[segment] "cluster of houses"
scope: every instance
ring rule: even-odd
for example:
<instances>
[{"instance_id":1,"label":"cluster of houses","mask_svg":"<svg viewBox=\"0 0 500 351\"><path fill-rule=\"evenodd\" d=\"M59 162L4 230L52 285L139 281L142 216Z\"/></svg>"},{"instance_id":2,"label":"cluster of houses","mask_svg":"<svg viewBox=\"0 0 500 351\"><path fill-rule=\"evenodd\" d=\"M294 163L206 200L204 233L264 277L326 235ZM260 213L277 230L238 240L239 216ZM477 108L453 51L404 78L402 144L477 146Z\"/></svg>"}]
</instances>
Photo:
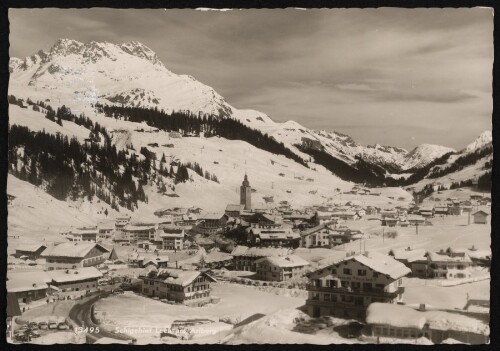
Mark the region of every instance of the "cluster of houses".
<instances>
[{"instance_id":1,"label":"cluster of houses","mask_svg":"<svg viewBox=\"0 0 500 351\"><path fill-rule=\"evenodd\" d=\"M411 276L422 278L457 279L472 278L471 268L476 265L484 266L488 266L491 259L491 254L484 257L479 255L475 255L473 250L448 248L447 250L442 249L438 252L431 252L421 249L412 249L409 247L405 249L390 250L388 254L396 260L402 263L411 270Z\"/></svg>"},{"instance_id":2,"label":"cluster of houses","mask_svg":"<svg viewBox=\"0 0 500 351\"><path fill-rule=\"evenodd\" d=\"M403 278L413 272L406 264L392 256L373 252L365 252L361 254L339 253L338 257L329 258L316 269L306 274L309 279L306 307L308 314L313 317L328 316L359 320L366 323L365 329L369 335L379 338L417 339L424 337L436 344L454 342L473 344L489 343L489 324L487 315L480 315L463 310L426 310L423 304L417 308L405 305L403 299L404 291Z\"/></svg>"},{"instance_id":3,"label":"cluster of houses","mask_svg":"<svg viewBox=\"0 0 500 351\"><path fill-rule=\"evenodd\" d=\"M26 256L35 259L44 258L46 263L45 270L27 271L9 271L7 277L7 291L15 294L20 302L28 303L34 300L42 299L55 294L59 296L68 296L77 293L87 293L98 290L98 279L104 275L98 268L111 258L116 257L116 251L110 251L99 244L88 242L65 242L51 247L43 245L22 245L17 248L14 255L19 258Z\"/></svg>"}]
</instances>

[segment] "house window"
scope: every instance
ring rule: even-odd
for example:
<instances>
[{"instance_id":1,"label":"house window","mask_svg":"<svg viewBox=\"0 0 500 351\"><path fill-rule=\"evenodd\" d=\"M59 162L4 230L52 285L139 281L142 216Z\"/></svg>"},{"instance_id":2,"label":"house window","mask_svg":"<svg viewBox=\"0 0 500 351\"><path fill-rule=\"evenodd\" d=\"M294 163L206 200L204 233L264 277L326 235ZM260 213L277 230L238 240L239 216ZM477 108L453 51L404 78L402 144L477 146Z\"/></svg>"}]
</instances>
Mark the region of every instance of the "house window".
<instances>
[{"instance_id":1,"label":"house window","mask_svg":"<svg viewBox=\"0 0 500 351\"><path fill-rule=\"evenodd\" d=\"M365 276L367 275L367 271L363 269L364 270L359 269L361 270L358 270L358 276Z\"/></svg>"},{"instance_id":2,"label":"house window","mask_svg":"<svg viewBox=\"0 0 500 351\"><path fill-rule=\"evenodd\" d=\"M351 269L347 268L344 268L343 270L343 274L347 275L351 275Z\"/></svg>"},{"instance_id":3,"label":"house window","mask_svg":"<svg viewBox=\"0 0 500 351\"><path fill-rule=\"evenodd\" d=\"M330 301L330 294L324 294L324 301Z\"/></svg>"},{"instance_id":4,"label":"house window","mask_svg":"<svg viewBox=\"0 0 500 351\"><path fill-rule=\"evenodd\" d=\"M345 288L349 287L349 282L347 281L341 281L341 285L344 289Z\"/></svg>"}]
</instances>

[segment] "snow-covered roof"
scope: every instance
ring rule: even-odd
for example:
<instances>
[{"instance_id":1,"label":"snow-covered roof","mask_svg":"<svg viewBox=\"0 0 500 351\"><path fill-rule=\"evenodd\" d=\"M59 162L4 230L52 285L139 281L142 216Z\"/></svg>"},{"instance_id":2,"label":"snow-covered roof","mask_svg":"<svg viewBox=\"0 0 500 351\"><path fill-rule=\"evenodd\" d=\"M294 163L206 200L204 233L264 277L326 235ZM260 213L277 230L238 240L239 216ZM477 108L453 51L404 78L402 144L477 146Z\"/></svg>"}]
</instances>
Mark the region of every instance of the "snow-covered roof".
<instances>
[{"instance_id":1,"label":"snow-covered roof","mask_svg":"<svg viewBox=\"0 0 500 351\"><path fill-rule=\"evenodd\" d=\"M239 212L243 210L245 206L240 204L228 204L226 208L226 211L228 211L232 212L237 211Z\"/></svg>"},{"instance_id":2,"label":"snow-covered roof","mask_svg":"<svg viewBox=\"0 0 500 351\"><path fill-rule=\"evenodd\" d=\"M109 250L99 244L88 242L67 242L52 247L45 250L43 254L44 257L79 257L83 258L95 247L104 252L109 252Z\"/></svg>"},{"instance_id":3,"label":"snow-covered roof","mask_svg":"<svg viewBox=\"0 0 500 351\"><path fill-rule=\"evenodd\" d=\"M264 232L264 233L260 230L259 229L258 231L253 233L260 238L262 240L270 240L274 239L291 240L298 239L300 238L300 234L292 231L291 230L287 231L276 231Z\"/></svg>"},{"instance_id":4,"label":"snow-covered roof","mask_svg":"<svg viewBox=\"0 0 500 351\"><path fill-rule=\"evenodd\" d=\"M300 267L309 265L309 262L305 260L299 256L295 255L292 254L287 256L279 257L274 256L266 257L260 259L255 262L258 263L266 261L270 263L270 264L274 266L283 268L288 267Z\"/></svg>"},{"instance_id":5,"label":"snow-covered roof","mask_svg":"<svg viewBox=\"0 0 500 351\"><path fill-rule=\"evenodd\" d=\"M329 218L331 217L333 213L332 212L318 211L316 213L316 217L319 218Z\"/></svg>"},{"instance_id":6,"label":"snow-covered roof","mask_svg":"<svg viewBox=\"0 0 500 351\"><path fill-rule=\"evenodd\" d=\"M464 263L468 263L472 262L470 258L466 253L462 256L449 256L449 255L432 252L429 252L428 255L430 261L437 262L451 262Z\"/></svg>"},{"instance_id":7,"label":"snow-covered roof","mask_svg":"<svg viewBox=\"0 0 500 351\"><path fill-rule=\"evenodd\" d=\"M127 224L123 229L123 231L147 231L152 230L156 227L153 225L141 225Z\"/></svg>"},{"instance_id":8,"label":"snow-covered roof","mask_svg":"<svg viewBox=\"0 0 500 351\"><path fill-rule=\"evenodd\" d=\"M404 249L399 249L397 250L391 250L395 259L398 260L406 260L410 262L417 260L426 259L425 257L426 253L426 250L422 249L416 249L412 250Z\"/></svg>"},{"instance_id":9,"label":"snow-covered roof","mask_svg":"<svg viewBox=\"0 0 500 351\"><path fill-rule=\"evenodd\" d=\"M41 248L46 248L46 246L41 244L22 244L18 246L17 245L16 250L20 251L29 252L35 252Z\"/></svg>"},{"instance_id":10,"label":"snow-covered roof","mask_svg":"<svg viewBox=\"0 0 500 351\"><path fill-rule=\"evenodd\" d=\"M293 250L286 248L265 248L251 247L251 248L244 246L236 246L231 253L232 256L246 256L257 257L280 256L285 256L290 254Z\"/></svg>"},{"instance_id":11,"label":"snow-covered roof","mask_svg":"<svg viewBox=\"0 0 500 351\"><path fill-rule=\"evenodd\" d=\"M396 304L382 303L371 303L367 310L366 321L370 324L381 324L402 327L422 329L426 323L430 329L443 331L450 330L462 332L468 332L485 335L489 335L489 326L481 320L458 313L438 310L418 311L411 307Z\"/></svg>"},{"instance_id":12,"label":"snow-covered roof","mask_svg":"<svg viewBox=\"0 0 500 351\"><path fill-rule=\"evenodd\" d=\"M102 277L102 273L98 269L94 267L86 267L82 268L69 270L57 270L49 271L48 273L54 282L59 283L64 283L89 279L98 278Z\"/></svg>"},{"instance_id":13,"label":"snow-covered roof","mask_svg":"<svg viewBox=\"0 0 500 351\"><path fill-rule=\"evenodd\" d=\"M33 290L46 289L51 281L51 277L46 272L37 270L38 271L13 272L9 271L7 275L7 279L6 283L8 292L19 292Z\"/></svg>"},{"instance_id":14,"label":"snow-covered roof","mask_svg":"<svg viewBox=\"0 0 500 351\"><path fill-rule=\"evenodd\" d=\"M71 232L73 234L83 235L84 234L90 234L97 235L98 233L98 228L96 227L79 227L81 228L72 229Z\"/></svg>"},{"instance_id":15,"label":"snow-covered roof","mask_svg":"<svg viewBox=\"0 0 500 351\"><path fill-rule=\"evenodd\" d=\"M115 223L113 222L101 222L103 223L99 223L98 228L100 230L110 230L115 229Z\"/></svg>"},{"instance_id":16,"label":"snow-covered roof","mask_svg":"<svg viewBox=\"0 0 500 351\"><path fill-rule=\"evenodd\" d=\"M375 252L365 252L364 254L360 254L348 256L344 252L340 252L337 257L328 258L328 257L321 261L319 266L316 272L322 270L327 267L338 264L344 261L354 260L370 268L376 272L387 275L393 279L398 279L410 273L412 271L402 263L394 259L393 257Z\"/></svg>"},{"instance_id":17,"label":"snow-covered roof","mask_svg":"<svg viewBox=\"0 0 500 351\"><path fill-rule=\"evenodd\" d=\"M396 304L380 303L371 303L368 307L366 313L366 322L369 324L378 324L402 327L405 328L410 328L423 329L426 322L426 319L424 314L412 308Z\"/></svg>"},{"instance_id":18,"label":"snow-covered roof","mask_svg":"<svg viewBox=\"0 0 500 351\"><path fill-rule=\"evenodd\" d=\"M417 215L409 215L407 218L408 221L425 221L425 218L423 216Z\"/></svg>"},{"instance_id":19,"label":"snow-covered roof","mask_svg":"<svg viewBox=\"0 0 500 351\"><path fill-rule=\"evenodd\" d=\"M325 223L305 230L301 232L301 236L306 236L314 233L325 228L327 228L331 230L335 230L335 228L331 227L331 224L327 223Z\"/></svg>"},{"instance_id":20,"label":"snow-covered roof","mask_svg":"<svg viewBox=\"0 0 500 351\"><path fill-rule=\"evenodd\" d=\"M223 215L219 213L208 213L204 215L203 215L202 219L209 220L219 220L221 219Z\"/></svg>"},{"instance_id":21,"label":"snow-covered roof","mask_svg":"<svg viewBox=\"0 0 500 351\"><path fill-rule=\"evenodd\" d=\"M186 286L192 283L199 275L203 274L209 278L210 280L215 281L215 279L207 274L199 271L193 270L187 270L168 268L163 269L158 269L158 276L166 275L164 282L166 283L179 285Z\"/></svg>"}]
</instances>

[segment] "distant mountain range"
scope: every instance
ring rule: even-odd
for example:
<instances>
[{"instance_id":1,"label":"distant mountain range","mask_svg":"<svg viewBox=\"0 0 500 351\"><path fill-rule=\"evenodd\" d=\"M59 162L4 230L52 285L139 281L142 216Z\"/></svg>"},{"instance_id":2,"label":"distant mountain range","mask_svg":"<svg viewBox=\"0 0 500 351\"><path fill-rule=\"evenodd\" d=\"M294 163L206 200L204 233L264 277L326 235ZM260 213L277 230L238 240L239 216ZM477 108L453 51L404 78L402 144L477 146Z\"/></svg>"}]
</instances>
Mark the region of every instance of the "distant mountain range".
<instances>
[{"instance_id":1,"label":"distant mountain range","mask_svg":"<svg viewBox=\"0 0 500 351\"><path fill-rule=\"evenodd\" d=\"M251 128L268 135L310 164L314 164L318 156L323 159L322 165L335 174L335 167L348 167L350 172L373 172L374 176L395 180L412 175L431 166L436 162L441 165L454 162L459 157L491 146L491 131L486 131L463 149L458 151L444 146L423 144L410 151L396 147L378 145L362 146L347 135L333 131L318 131L309 129L294 121L276 122L264 113L253 110L240 110L230 105L212 88L187 75L178 75L168 70L151 49L138 42L119 44L92 41L87 44L68 39L59 39L49 51L41 51L23 59L11 57L9 66L10 76L9 94L25 100L40 101L55 108L65 105L76 114L83 112L92 119L96 113L95 104L164 110L166 113L187 112L197 115L211 115L221 119L232 118ZM415 177L415 182L421 181L426 175Z\"/></svg>"}]
</instances>

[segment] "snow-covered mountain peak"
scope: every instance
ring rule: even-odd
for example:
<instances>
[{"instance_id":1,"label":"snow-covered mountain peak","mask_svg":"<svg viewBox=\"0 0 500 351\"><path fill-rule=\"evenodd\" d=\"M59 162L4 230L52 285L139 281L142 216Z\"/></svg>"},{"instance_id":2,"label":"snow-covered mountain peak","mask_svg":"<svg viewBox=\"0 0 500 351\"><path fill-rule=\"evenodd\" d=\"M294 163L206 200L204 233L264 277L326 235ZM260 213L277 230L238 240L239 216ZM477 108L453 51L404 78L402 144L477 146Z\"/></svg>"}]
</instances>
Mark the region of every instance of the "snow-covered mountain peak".
<instances>
[{"instance_id":1,"label":"snow-covered mountain peak","mask_svg":"<svg viewBox=\"0 0 500 351\"><path fill-rule=\"evenodd\" d=\"M466 146L466 147L463 151L463 152L468 153L473 152L483 147L492 143L492 134L491 130L487 130L487 131L482 132L473 142Z\"/></svg>"},{"instance_id":2,"label":"snow-covered mountain peak","mask_svg":"<svg viewBox=\"0 0 500 351\"><path fill-rule=\"evenodd\" d=\"M453 149L448 147L439 145L429 144L421 144L409 152L406 156L405 160L404 169L409 169L417 167L422 167L426 165L432 161L448 153L453 153L457 151Z\"/></svg>"},{"instance_id":3,"label":"snow-covered mountain peak","mask_svg":"<svg viewBox=\"0 0 500 351\"><path fill-rule=\"evenodd\" d=\"M154 64L164 67L163 63L159 60L157 54L147 46L137 41L130 41L132 42L120 44L120 48L131 55L146 59Z\"/></svg>"}]
</instances>

